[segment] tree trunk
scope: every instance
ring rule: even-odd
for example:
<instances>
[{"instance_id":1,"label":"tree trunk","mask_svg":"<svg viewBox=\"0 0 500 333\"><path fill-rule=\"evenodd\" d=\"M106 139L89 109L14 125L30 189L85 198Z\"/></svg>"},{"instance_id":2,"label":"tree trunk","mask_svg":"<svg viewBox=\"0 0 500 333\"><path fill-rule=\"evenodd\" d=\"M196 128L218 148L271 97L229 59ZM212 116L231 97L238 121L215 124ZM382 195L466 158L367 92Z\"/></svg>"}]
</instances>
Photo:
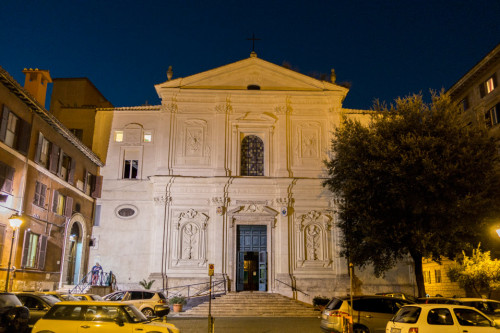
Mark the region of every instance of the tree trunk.
<instances>
[{"instance_id":1,"label":"tree trunk","mask_svg":"<svg viewBox=\"0 0 500 333\"><path fill-rule=\"evenodd\" d=\"M425 287L423 274L422 255L418 252L414 251L410 251L410 254L414 262L414 269L416 282L418 290L418 297L426 297Z\"/></svg>"}]
</instances>

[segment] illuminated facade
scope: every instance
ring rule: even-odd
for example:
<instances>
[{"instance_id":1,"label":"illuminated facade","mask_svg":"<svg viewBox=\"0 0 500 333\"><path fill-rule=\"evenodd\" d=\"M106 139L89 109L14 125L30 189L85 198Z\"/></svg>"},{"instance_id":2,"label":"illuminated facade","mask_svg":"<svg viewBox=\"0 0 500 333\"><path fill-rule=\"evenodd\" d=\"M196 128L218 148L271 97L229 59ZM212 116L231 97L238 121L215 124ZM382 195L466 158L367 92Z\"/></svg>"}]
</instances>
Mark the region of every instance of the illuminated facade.
<instances>
[{"instance_id":1,"label":"illuminated facade","mask_svg":"<svg viewBox=\"0 0 500 333\"><path fill-rule=\"evenodd\" d=\"M335 225L335 201L331 193L321 185L324 178L323 160L327 158L333 129L340 124L343 115L360 119L367 116L365 111L341 108L348 89L331 81L321 81L260 59L253 52L249 58L188 77L171 79L155 86L162 105L97 109L97 116L106 115L111 121L111 133L100 133L110 138L105 167L101 170L104 178L102 198L98 201L100 215L93 232L95 240L90 253L92 262L99 261L106 271L113 271L121 288L136 287L142 279L155 280L154 288L163 288L207 281L208 263L215 264L216 279L226 279L231 291L254 290L292 294L291 285L310 295L298 293L298 297L308 301L315 295L346 294L349 284L346 261L338 255L340 232ZM409 292L413 291L411 265L404 264L387 274L393 279L375 279L369 270L357 273L358 292L366 293L391 290L395 286Z\"/></svg>"},{"instance_id":2,"label":"illuminated facade","mask_svg":"<svg viewBox=\"0 0 500 333\"><path fill-rule=\"evenodd\" d=\"M97 176L98 167L103 165L96 155L82 143L50 113L44 108L47 85L51 79L48 71L35 69L23 70L26 76L25 87L21 87L4 69L0 67L0 193L0 277L5 282L9 257L9 251L12 245L12 266L16 268L10 274L9 290L53 290L64 284L77 284L87 271L89 244L93 218L95 198L99 196L100 182ZM7 219L14 213L22 215L23 223L16 233L12 244L12 230Z\"/></svg>"}]
</instances>

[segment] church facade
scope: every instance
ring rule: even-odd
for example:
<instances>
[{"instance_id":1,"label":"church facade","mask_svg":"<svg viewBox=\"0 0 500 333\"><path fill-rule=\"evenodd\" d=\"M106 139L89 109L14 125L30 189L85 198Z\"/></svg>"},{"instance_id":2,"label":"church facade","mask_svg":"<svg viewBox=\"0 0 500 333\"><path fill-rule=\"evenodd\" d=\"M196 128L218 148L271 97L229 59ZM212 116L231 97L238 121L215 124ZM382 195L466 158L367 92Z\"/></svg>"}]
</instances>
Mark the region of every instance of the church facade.
<instances>
[{"instance_id":1,"label":"church facade","mask_svg":"<svg viewBox=\"0 0 500 333\"><path fill-rule=\"evenodd\" d=\"M171 79L155 86L162 105L97 109L97 117L111 122L108 147L105 166L101 170L103 181L102 195L99 199L89 264L99 261L104 269L114 273L121 288L137 287L140 280L155 280L153 288L160 289L208 281L208 264L215 264L215 279L226 279L229 291L251 290L292 294L292 286L302 291L298 297L308 301L315 295L347 294L349 287L348 263L339 255L341 234L336 227L335 198L322 184L325 174L323 161L328 157L333 130L340 125L343 116L368 119L368 111L345 109L341 105L349 90L332 81L321 81L260 59L253 52L249 58L188 77ZM387 274L386 279L377 279L368 272L358 272L356 283L360 293L386 291L395 286L408 290L413 287L411 267L409 263Z\"/></svg>"}]
</instances>

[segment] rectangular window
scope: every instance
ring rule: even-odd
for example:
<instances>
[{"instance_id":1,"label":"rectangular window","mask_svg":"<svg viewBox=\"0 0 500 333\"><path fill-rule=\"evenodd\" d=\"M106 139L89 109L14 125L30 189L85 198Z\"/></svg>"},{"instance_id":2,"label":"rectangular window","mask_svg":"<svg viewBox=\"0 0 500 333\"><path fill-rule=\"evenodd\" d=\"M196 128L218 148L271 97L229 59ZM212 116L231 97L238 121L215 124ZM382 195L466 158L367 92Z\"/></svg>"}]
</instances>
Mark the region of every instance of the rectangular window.
<instances>
[{"instance_id":1,"label":"rectangular window","mask_svg":"<svg viewBox=\"0 0 500 333\"><path fill-rule=\"evenodd\" d=\"M65 205L65 196L59 193L58 191L54 190L54 193L52 205L52 212L53 212L58 215L62 216L66 215L64 213L66 212L64 211Z\"/></svg>"},{"instance_id":2,"label":"rectangular window","mask_svg":"<svg viewBox=\"0 0 500 333\"><path fill-rule=\"evenodd\" d=\"M24 240L22 262L21 266L24 268L32 268L43 269L45 262L45 257L47 245L47 236L34 233L28 230L25 233Z\"/></svg>"},{"instance_id":3,"label":"rectangular window","mask_svg":"<svg viewBox=\"0 0 500 333\"><path fill-rule=\"evenodd\" d=\"M469 109L469 104L468 97L465 97L460 103L460 105L462 109L462 111L464 111L468 109Z\"/></svg>"},{"instance_id":4,"label":"rectangular window","mask_svg":"<svg viewBox=\"0 0 500 333\"><path fill-rule=\"evenodd\" d=\"M15 143L17 128L19 120L19 119L14 113L10 112L8 116L8 120L6 133L4 143L11 147L15 147Z\"/></svg>"},{"instance_id":5,"label":"rectangular window","mask_svg":"<svg viewBox=\"0 0 500 333\"><path fill-rule=\"evenodd\" d=\"M31 134L31 125L27 122L23 120L16 115L8 108L4 106L0 119L0 140L10 147L15 149L22 154L26 154L28 150Z\"/></svg>"},{"instance_id":6,"label":"rectangular window","mask_svg":"<svg viewBox=\"0 0 500 333\"><path fill-rule=\"evenodd\" d=\"M81 142L83 138L83 129L79 129L73 128L69 130L80 140Z\"/></svg>"},{"instance_id":7,"label":"rectangular window","mask_svg":"<svg viewBox=\"0 0 500 333\"><path fill-rule=\"evenodd\" d=\"M72 161L71 157L63 153L62 159L61 160L61 164L59 170L59 176L66 181L68 181L68 177L71 169Z\"/></svg>"},{"instance_id":8,"label":"rectangular window","mask_svg":"<svg viewBox=\"0 0 500 333\"><path fill-rule=\"evenodd\" d=\"M500 103L488 110L485 114L485 122L488 127L491 127L498 124L500 121Z\"/></svg>"},{"instance_id":9,"label":"rectangular window","mask_svg":"<svg viewBox=\"0 0 500 333\"><path fill-rule=\"evenodd\" d=\"M0 253L3 253L4 246L5 240L6 225L0 224ZM2 263L2 256L0 256L0 263Z\"/></svg>"},{"instance_id":10,"label":"rectangular window","mask_svg":"<svg viewBox=\"0 0 500 333\"><path fill-rule=\"evenodd\" d=\"M13 184L15 169L8 165L1 162L0 163L0 190L7 193L12 194L13 188Z\"/></svg>"},{"instance_id":11,"label":"rectangular window","mask_svg":"<svg viewBox=\"0 0 500 333\"><path fill-rule=\"evenodd\" d=\"M30 233L28 241L29 242L28 247L26 267L35 267L36 263L37 255L37 251L39 239L39 235L38 234Z\"/></svg>"},{"instance_id":12,"label":"rectangular window","mask_svg":"<svg viewBox=\"0 0 500 333\"><path fill-rule=\"evenodd\" d=\"M493 77L491 77L485 82L485 86L486 92L487 94L491 92L495 89L496 86L495 81Z\"/></svg>"},{"instance_id":13,"label":"rectangular window","mask_svg":"<svg viewBox=\"0 0 500 333\"><path fill-rule=\"evenodd\" d=\"M96 205L95 215L94 222L94 226L99 226L100 224L101 207L101 205Z\"/></svg>"},{"instance_id":14,"label":"rectangular window","mask_svg":"<svg viewBox=\"0 0 500 333\"><path fill-rule=\"evenodd\" d=\"M124 162L124 166L123 170L124 170L123 174L123 178L126 179L137 179L138 171L138 160L125 160Z\"/></svg>"},{"instance_id":15,"label":"rectangular window","mask_svg":"<svg viewBox=\"0 0 500 333\"><path fill-rule=\"evenodd\" d=\"M489 78L479 86L480 94L481 98L484 97L493 91L497 86L497 82L496 75L493 75Z\"/></svg>"},{"instance_id":16,"label":"rectangular window","mask_svg":"<svg viewBox=\"0 0 500 333\"><path fill-rule=\"evenodd\" d=\"M114 141L117 142L123 142L123 140L124 136L123 131L115 131L114 136Z\"/></svg>"},{"instance_id":17,"label":"rectangular window","mask_svg":"<svg viewBox=\"0 0 500 333\"><path fill-rule=\"evenodd\" d=\"M36 183L35 190L35 194L33 203L38 206L44 208L46 198L46 194L47 186L44 184L37 181Z\"/></svg>"},{"instance_id":18,"label":"rectangular window","mask_svg":"<svg viewBox=\"0 0 500 333\"><path fill-rule=\"evenodd\" d=\"M424 281L424 283L431 284L431 272L429 271L423 271Z\"/></svg>"},{"instance_id":19,"label":"rectangular window","mask_svg":"<svg viewBox=\"0 0 500 333\"><path fill-rule=\"evenodd\" d=\"M41 165L47 169L48 169L49 165L50 157L50 149L51 143L45 138L41 132L40 131L38 138L37 148L35 158L35 162Z\"/></svg>"},{"instance_id":20,"label":"rectangular window","mask_svg":"<svg viewBox=\"0 0 500 333\"><path fill-rule=\"evenodd\" d=\"M441 271L442 270L439 269L435 270L435 283L439 283L443 282L441 280Z\"/></svg>"},{"instance_id":21,"label":"rectangular window","mask_svg":"<svg viewBox=\"0 0 500 333\"><path fill-rule=\"evenodd\" d=\"M144 131L143 136L143 142L148 143L152 142L152 131Z\"/></svg>"}]
</instances>

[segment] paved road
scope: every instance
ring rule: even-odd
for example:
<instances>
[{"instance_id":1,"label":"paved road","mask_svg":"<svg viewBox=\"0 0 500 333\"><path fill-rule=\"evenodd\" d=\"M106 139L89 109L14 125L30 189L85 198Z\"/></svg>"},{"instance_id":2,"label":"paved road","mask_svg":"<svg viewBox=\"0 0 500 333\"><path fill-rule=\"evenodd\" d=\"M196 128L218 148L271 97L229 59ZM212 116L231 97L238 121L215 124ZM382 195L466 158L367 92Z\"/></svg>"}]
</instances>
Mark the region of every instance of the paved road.
<instances>
[{"instance_id":1,"label":"paved road","mask_svg":"<svg viewBox=\"0 0 500 333\"><path fill-rule=\"evenodd\" d=\"M302 333L321 333L319 326L320 322L320 318L311 318L287 317L283 318L279 317L226 317L224 318L215 318L214 333L284 333L282 332L291 333L299 332ZM208 333L208 318L202 318L172 317L168 316L168 322L175 324L181 331L181 333Z\"/></svg>"}]
</instances>

